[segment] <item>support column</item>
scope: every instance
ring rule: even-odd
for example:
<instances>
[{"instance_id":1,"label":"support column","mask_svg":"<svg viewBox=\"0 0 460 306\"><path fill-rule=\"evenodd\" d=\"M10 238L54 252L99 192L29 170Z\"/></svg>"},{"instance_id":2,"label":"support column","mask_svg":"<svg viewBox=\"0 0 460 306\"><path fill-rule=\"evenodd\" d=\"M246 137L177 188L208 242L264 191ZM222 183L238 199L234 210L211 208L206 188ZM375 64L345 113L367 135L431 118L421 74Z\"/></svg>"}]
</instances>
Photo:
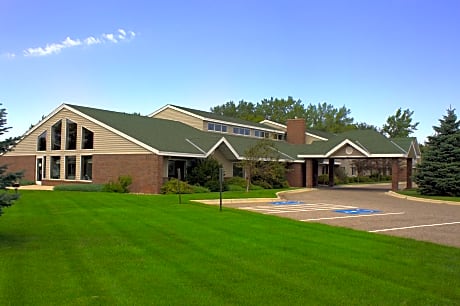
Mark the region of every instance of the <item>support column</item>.
<instances>
[{"instance_id":1,"label":"support column","mask_svg":"<svg viewBox=\"0 0 460 306\"><path fill-rule=\"evenodd\" d=\"M334 168L335 160L332 158L330 158L328 162L329 163L328 166L329 184L329 187L333 187L334 185Z\"/></svg>"},{"instance_id":2,"label":"support column","mask_svg":"<svg viewBox=\"0 0 460 306\"><path fill-rule=\"evenodd\" d=\"M400 172L399 159L397 158L393 158L392 161L392 191L398 191L399 189L399 170Z\"/></svg>"},{"instance_id":3,"label":"support column","mask_svg":"<svg viewBox=\"0 0 460 306\"><path fill-rule=\"evenodd\" d=\"M308 188L312 188L314 187L313 168L313 160L311 159L307 159L305 160L306 166L306 178L305 176L306 182L306 187Z\"/></svg>"},{"instance_id":4,"label":"support column","mask_svg":"<svg viewBox=\"0 0 460 306\"><path fill-rule=\"evenodd\" d=\"M317 159L313 159L313 185L314 187L318 187L318 178L319 168L319 164Z\"/></svg>"},{"instance_id":5,"label":"support column","mask_svg":"<svg viewBox=\"0 0 460 306\"><path fill-rule=\"evenodd\" d=\"M413 162L412 158L407 158L406 161L406 187L407 189L411 189L413 187L412 184L412 172Z\"/></svg>"}]
</instances>

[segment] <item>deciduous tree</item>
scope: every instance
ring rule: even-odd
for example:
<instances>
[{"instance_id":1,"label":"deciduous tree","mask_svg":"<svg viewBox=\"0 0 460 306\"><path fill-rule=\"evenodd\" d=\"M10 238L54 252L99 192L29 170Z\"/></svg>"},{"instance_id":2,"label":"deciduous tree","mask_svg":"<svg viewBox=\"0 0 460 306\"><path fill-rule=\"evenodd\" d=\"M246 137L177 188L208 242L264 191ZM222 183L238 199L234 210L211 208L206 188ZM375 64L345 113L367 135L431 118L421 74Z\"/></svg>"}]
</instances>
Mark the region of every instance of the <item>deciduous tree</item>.
<instances>
[{"instance_id":1,"label":"deciduous tree","mask_svg":"<svg viewBox=\"0 0 460 306\"><path fill-rule=\"evenodd\" d=\"M418 126L419 122L413 123L412 120L412 116L414 112L407 109L403 111L400 107L394 115L388 117L386 123L382 126L382 131L384 135L390 138L407 137L415 131L416 131Z\"/></svg>"}]
</instances>

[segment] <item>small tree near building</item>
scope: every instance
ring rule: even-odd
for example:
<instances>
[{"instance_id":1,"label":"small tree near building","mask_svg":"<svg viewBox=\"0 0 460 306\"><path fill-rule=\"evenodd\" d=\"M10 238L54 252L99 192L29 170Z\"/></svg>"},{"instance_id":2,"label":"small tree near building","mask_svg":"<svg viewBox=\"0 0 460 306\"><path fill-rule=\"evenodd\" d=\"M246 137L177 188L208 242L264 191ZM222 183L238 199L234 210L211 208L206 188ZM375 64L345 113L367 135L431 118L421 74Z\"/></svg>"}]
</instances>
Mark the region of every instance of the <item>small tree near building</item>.
<instances>
[{"instance_id":1,"label":"small tree near building","mask_svg":"<svg viewBox=\"0 0 460 306\"><path fill-rule=\"evenodd\" d=\"M18 194L13 194L7 191L5 187L10 187L22 177L22 173L7 173L7 165L0 165L0 215L2 215L4 208L12 205L13 201L18 198ZM7 122L6 119L6 109L2 108L0 111L0 136L6 133L11 127L5 127ZM11 150L14 143L14 139L10 138L0 142L0 154L4 154L6 152Z\"/></svg>"},{"instance_id":2,"label":"small tree near building","mask_svg":"<svg viewBox=\"0 0 460 306\"><path fill-rule=\"evenodd\" d=\"M287 182L285 177L286 171L285 165L279 161L279 154L272 140L262 139L253 146L247 149L244 154L245 158L241 163L243 169L246 177L246 191L248 192L252 183L257 183L263 187L268 188L274 188L287 187Z\"/></svg>"},{"instance_id":3,"label":"small tree near building","mask_svg":"<svg viewBox=\"0 0 460 306\"><path fill-rule=\"evenodd\" d=\"M424 149L421 162L417 167L417 172L415 176L415 180L421 194L428 195L455 196L460 196L460 122L455 114L455 109L450 108L440 121L440 127L433 126L435 134L429 137Z\"/></svg>"}]
</instances>

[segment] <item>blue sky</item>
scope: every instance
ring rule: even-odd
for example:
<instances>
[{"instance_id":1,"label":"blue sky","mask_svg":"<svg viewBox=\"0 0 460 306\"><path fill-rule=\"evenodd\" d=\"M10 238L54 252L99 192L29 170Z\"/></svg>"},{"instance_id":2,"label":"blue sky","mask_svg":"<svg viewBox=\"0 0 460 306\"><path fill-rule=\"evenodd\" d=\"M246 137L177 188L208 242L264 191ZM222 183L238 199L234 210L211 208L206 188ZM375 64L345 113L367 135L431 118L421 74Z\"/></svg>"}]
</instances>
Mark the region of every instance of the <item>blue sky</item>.
<instances>
[{"instance_id":1,"label":"blue sky","mask_svg":"<svg viewBox=\"0 0 460 306\"><path fill-rule=\"evenodd\" d=\"M206 110L231 100L236 102L242 99L256 103L265 98L294 96L305 104L326 102L338 107L347 106L356 122L366 122L380 127L399 107L414 110L413 120L420 122L419 129L414 135L422 142L433 133L433 128L451 105L460 115L460 1L371 0L263 1L246 0L223 1L179 0L165 1L108 1L0 0L0 101L8 112L8 126L14 127L2 137L20 136L33 124L64 102L119 111L148 114L168 103Z\"/></svg>"}]
</instances>

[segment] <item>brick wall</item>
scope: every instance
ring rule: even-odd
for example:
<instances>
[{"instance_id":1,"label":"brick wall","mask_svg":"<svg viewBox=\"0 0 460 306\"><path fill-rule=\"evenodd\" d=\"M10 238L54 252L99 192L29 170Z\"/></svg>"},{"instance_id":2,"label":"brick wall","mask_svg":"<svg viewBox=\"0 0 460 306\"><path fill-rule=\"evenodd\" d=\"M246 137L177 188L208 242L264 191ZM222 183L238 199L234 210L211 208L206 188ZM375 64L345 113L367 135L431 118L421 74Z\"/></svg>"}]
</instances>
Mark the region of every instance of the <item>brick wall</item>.
<instances>
[{"instance_id":1,"label":"brick wall","mask_svg":"<svg viewBox=\"0 0 460 306\"><path fill-rule=\"evenodd\" d=\"M36 158L34 154L29 156L0 156L0 165L7 165L8 167L7 172L11 172L24 171L24 175L23 179L30 181L35 181L35 170Z\"/></svg>"},{"instance_id":2,"label":"brick wall","mask_svg":"<svg viewBox=\"0 0 460 306\"><path fill-rule=\"evenodd\" d=\"M104 184L110 181L117 181L118 177L123 175L127 175L131 176L133 181L129 191L136 193L160 193L160 189L163 182L163 157L153 154L112 155L110 154L106 155L93 155L93 183L100 184Z\"/></svg>"},{"instance_id":3,"label":"brick wall","mask_svg":"<svg viewBox=\"0 0 460 306\"><path fill-rule=\"evenodd\" d=\"M291 164L289 168L289 170L286 176L290 186L293 187L305 187L305 175L303 170L304 164L300 164L296 163L297 164Z\"/></svg>"},{"instance_id":4,"label":"brick wall","mask_svg":"<svg viewBox=\"0 0 460 306\"><path fill-rule=\"evenodd\" d=\"M306 124L304 119L288 119L287 122L287 131L286 140L288 143L295 144L305 144L306 142Z\"/></svg>"}]
</instances>

